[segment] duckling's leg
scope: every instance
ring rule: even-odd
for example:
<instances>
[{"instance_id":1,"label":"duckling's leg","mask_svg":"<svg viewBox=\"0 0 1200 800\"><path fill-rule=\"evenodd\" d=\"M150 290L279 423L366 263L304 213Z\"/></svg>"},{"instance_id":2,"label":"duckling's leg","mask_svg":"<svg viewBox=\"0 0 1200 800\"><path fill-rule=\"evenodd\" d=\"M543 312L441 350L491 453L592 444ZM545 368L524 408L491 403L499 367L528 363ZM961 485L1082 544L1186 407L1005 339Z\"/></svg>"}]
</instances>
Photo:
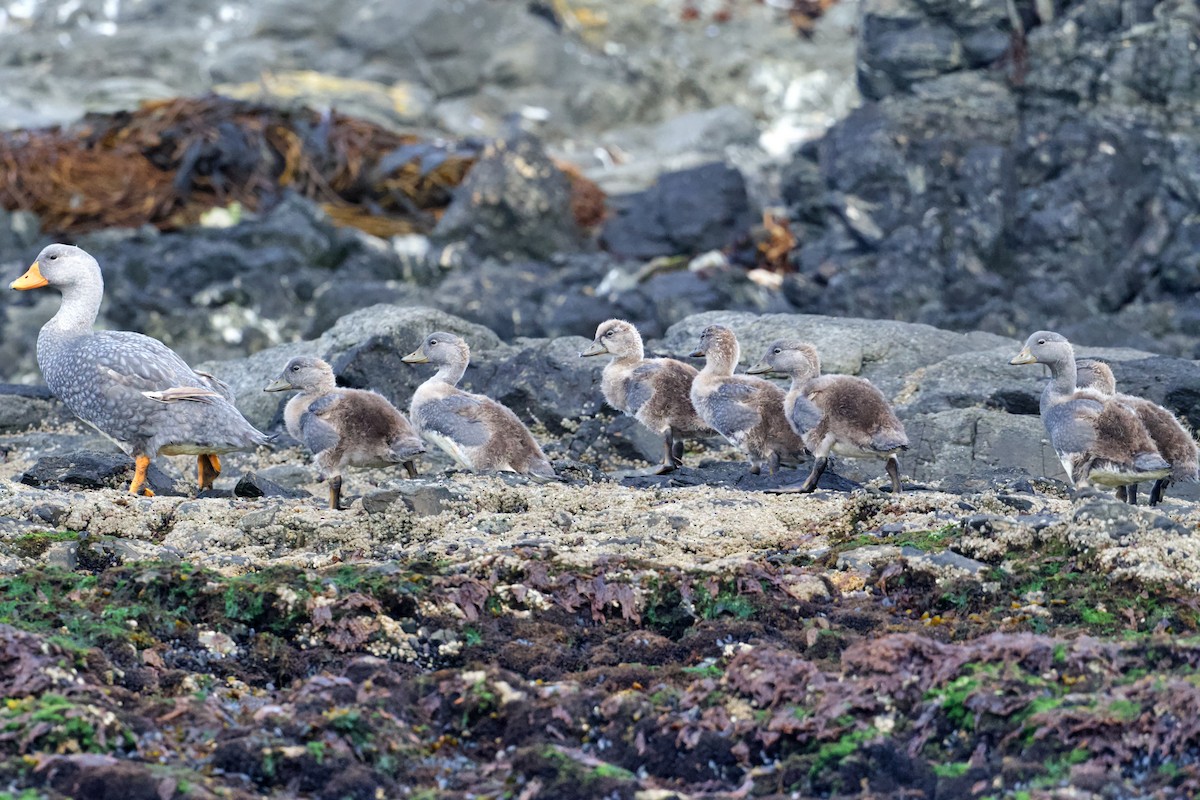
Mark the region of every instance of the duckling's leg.
<instances>
[{"instance_id":1,"label":"duckling's leg","mask_svg":"<svg viewBox=\"0 0 1200 800\"><path fill-rule=\"evenodd\" d=\"M1130 484L1124 487L1126 496L1126 502L1133 505L1137 505L1138 487L1136 483L1134 484ZM1152 488L1152 496L1154 491ZM1157 487L1157 481L1155 485Z\"/></svg>"},{"instance_id":2,"label":"duckling's leg","mask_svg":"<svg viewBox=\"0 0 1200 800\"><path fill-rule=\"evenodd\" d=\"M135 472L130 486L129 493L135 495L143 495L149 497L154 496L154 492L150 488L145 486L146 478L146 474L151 460L148 455L135 455Z\"/></svg>"},{"instance_id":3,"label":"duckling's leg","mask_svg":"<svg viewBox=\"0 0 1200 800\"><path fill-rule=\"evenodd\" d=\"M342 477L339 475L335 475L329 478L329 506L331 510L341 510L340 504L342 483Z\"/></svg>"},{"instance_id":4,"label":"duckling's leg","mask_svg":"<svg viewBox=\"0 0 1200 800\"><path fill-rule=\"evenodd\" d=\"M682 467L683 463L684 445L683 441L679 439L674 439L672 446L672 461L674 462L676 467Z\"/></svg>"},{"instance_id":5,"label":"duckling's leg","mask_svg":"<svg viewBox=\"0 0 1200 800\"><path fill-rule=\"evenodd\" d=\"M1149 501L1149 505L1154 506L1161 502L1165 494L1166 489L1171 485L1171 477L1167 477L1156 480L1151 490Z\"/></svg>"},{"instance_id":6,"label":"duckling's leg","mask_svg":"<svg viewBox=\"0 0 1200 800\"><path fill-rule=\"evenodd\" d=\"M413 460L408 460L403 462L403 466L409 479L418 477L418 473Z\"/></svg>"},{"instance_id":7,"label":"duckling's leg","mask_svg":"<svg viewBox=\"0 0 1200 800\"><path fill-rule=\"evenodd\" d=\"M1128 494L1125 486L1120 486L1115 489L1114 493L1114 497L1120 502L1128 502Z\"/></svg>"},{"instance_id":8,"label":"duckling's leg","mask_svg":"<svg viewBox=\"0 0 1200 800\"><path fill-rule=\"evenodd\" d=\"M664 453L663 460L659 466L654 470L654 474L666 474L672 472L680 466L674 457L675 443L672 430L669 427L664 434ZM683 443L679 443L681 449Z\"/></svg>"},{"instance_id":9,"label":"duckling's leg","mask_svg":"<svg viewBox=\"0 0 1200 800\"><path fill-rule=\"evenodd\" d=\"M220 474L221 468L220 462L218 456L214 454L199 454L197 458L198 485L201 492L212 488L214 479Z\"/></svg>"},{"instance_id":10,"label":"duckling's leg","mask_svg":"<svg viewBox=\"0 0 1200 800\"><path fill-rule=\"evenodd\" d=\"M888 457L885 468L892 482L892 486L893 494L899 494L903 491L899 473L899 465L897 456L894 454Z\"/></svg>"}]
</instances>

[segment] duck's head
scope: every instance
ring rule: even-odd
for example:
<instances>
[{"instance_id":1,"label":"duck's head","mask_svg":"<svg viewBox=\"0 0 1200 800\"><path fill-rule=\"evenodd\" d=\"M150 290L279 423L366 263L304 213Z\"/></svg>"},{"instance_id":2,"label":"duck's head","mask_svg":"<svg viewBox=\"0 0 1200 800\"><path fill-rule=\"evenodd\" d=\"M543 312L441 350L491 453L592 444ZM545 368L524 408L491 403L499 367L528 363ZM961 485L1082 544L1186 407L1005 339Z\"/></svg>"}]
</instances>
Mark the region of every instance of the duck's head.
<instances>
[{"instance_id":1,"label":"duck's head","mask_svg":"<svg viewBox=\"0 0 1200 800\"><path fill-rule=\"evenodd\" d=\"M99 265L93 257L81 248L64 244L52 244L45 247L34 262L23 275L10 284L10 289L27 290L50 286L61 288L84 282L92 283L100 277Z\"/></svg>"},{"instance_id":2,"label":"duck's head","mask_svg":"<svg viewBox=\"0 0 1200 800\"><path fill-rule=\"evenodd\" d=\"M593 343L586 349L580 353L580 357L585 357L606 354L611 354L619 358L626 357L640 358L643 354L643 343L640 335L635 326L626 321L613 319L602 323L598 326Z\"/></svg>"},{"instance_id":3,"label":"duck's head","mask_svg":"<svg viewBox=\"0 0 1200 800\"><path fill-rule=\"evenodd\" d=\"M1048 364L1063 363L1074 359L1073 349L1067 339L1060 334L1049 331L1038 331L1031 335L1020 352L1010 360L1009 364L1016 365L1031 364L1035 363Z\"/></svg>"},{"instance_id":4,"label":"duck's head","mask_svg":"<svg viewBox=\"0 0 1200 800\"><path fill-rule=\"evenodd\" d=\"M307 392L327 388L332 388L335 384L334 374L329 364L323 360L314 356L300 356L290 360L277 379L263 389L268 392L299 390Z\"/></svg>"},{"instance_id":5,"label":"duck's head","mask_svg":"<svg viewBox=\"0 0 1200 800\"><path fill-rule=\"evenodd\" d=\"M1083 359L1076 362L1077 372L1076 385L1081 388L1089 388L1094 389L1106 395L1111 395L1115 393L1116 389L1115 377L1111 368L1108 364L1092 359Z\"/></svg>"},{"instance_id":6,"label":"duck's head","mask_svg":"<svg viewBox=\"0 0 1200 800\"><path fill-rule=\"evenodd\" d=\"M418 349L400 359L409 364L422 363L432 363L440 367L446 365L468 364L470 357L470 350L468 344L461 338L453 334L439 331L429 334Z\"/></svg>"},{"instance_id":7,"label":"duck's head","mask_svg":"<svg viewBox=\"0 0 1200 800\"><path fill-rule=\"evenodd\" d=\"M820 361L818 352L813 345L796 340L781 339L772 342L758 362L747 369L747 374L758 374L770 372L776 372L802 379L820 375Z\"/></svg>"},{"instance_id":8,"label":"duck's head","mask_svg":"<svg viewBox=\"0 0 1200 800\"><path fill-rule=\"evenodd\" d=\"M696 358L705 356L712 362L727 363L731 365L736 364L740 356L740 349L736 336L730 328L720 325L710 325L703 330L700 336L699 345L689 356Z\"/></svg>"}]
</instances>

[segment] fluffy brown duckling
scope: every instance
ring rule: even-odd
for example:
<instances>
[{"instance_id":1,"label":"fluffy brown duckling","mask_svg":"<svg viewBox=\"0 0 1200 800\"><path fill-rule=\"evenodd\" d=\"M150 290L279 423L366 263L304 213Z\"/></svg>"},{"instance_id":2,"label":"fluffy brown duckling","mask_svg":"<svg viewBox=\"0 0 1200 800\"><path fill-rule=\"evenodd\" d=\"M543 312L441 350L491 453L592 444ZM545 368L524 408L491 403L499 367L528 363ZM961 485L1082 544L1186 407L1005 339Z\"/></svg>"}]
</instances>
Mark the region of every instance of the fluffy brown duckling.
<instances>
[{"instance_id":1,"label":"fluffy brown duckling","mask_svg":"<svg viewBox=\"0 0 1200 800\"><path fill-rule=\"evenodd\" d=\"M1117 392L1115 378L1108 364L1096 360L1087 359L1077 361L1077 385L1081 388L1091 388L1116 399L1135 413L1144 425L1163 458L1171 465L1171 474L1154 482L1148 503L1153 506L1161 502L1167 488L1174 482L1194 482L1200 479L1200 451L1192 434L1178 418L1167 409L1146 399ZM1137 484L1117 488L1117 497L1136 504Z\"/></svg>"},{"instance_id":2,"label":"fluffy brown duckling","mask_svg":"<svg viewBox=\"0 0 1200 800\"><path fill-rule=\"evenodd\" d=\"M678 437L699 434L710 430L694 409L690 397L692 383L698 372L694 367L674 359L666 358L645 359L642 339L636 327L629 322L613 319L599 325L592 345L579 354L583 357L611 354L615 357L607 363L603 371L601 387L604 398L609 405L630 416L664 438L664 456L658 472L667 473L682 466L683 443Z\"/></svg>"},{"instance_id":3,"label":"fluffy brown duckling","mask_svg":"<svg viewBox=\"0 0 1200 800\"><path fill-rule=\"evenodd\" d=\"M1076 489L1083 489L1090 483L1115 488L1166 477L1172 471L1169 463L1161 456L1144 425L1134 412L1113 398L1105 396L1094 389L1078 389L1077 372L1073 349L1065 337L1052 331L1038 331L1031 335L1020 352L1009 361L1015 365L1041 363L1050 367L1051 379L1043 390L1040 403L1041 418L1069 480Z\"/></svg>"},{"instance_id":4,"label":"fluffy brown duckling","mask_svg":"<svg viewBox=\"0 0 1200 800\"><path fill-rule=\"evenodd\" d=\"M750 374L777 372L790 376L792 383L784 401L785 414L793 429L803 440L815 459L811 472L803 483L779 488L777 492L812 492L827 465L830 452L853 458L884 459L894 494L902 491L897 453L908 448L908 439L903 426L880 391L865 379L843 375L822 375L819 354L814 345L794 340L777 340L768 346L761 360L746 371Z\"/></svg>"},{"instance_id":5,"label":"fluffy brown duckling","mask_svg":"<svg viewBox=\"0 0 1200 800\"><path fill-rule=\"evenodd\" d=\"M312 453L322 478L329 480L329 506L338 511L341 506L342 471L346 466L376 468L402 464L410 478L417 474L413 458L426 450L407 418L382 396L372 391L337 387L331 366L317 357L301 356L290 360L278 378L263 389L268 392L298 390L302 392L289 400L284 411L285 425L290 435L304 443Z\"/></svg>"},{"instance_id":6,"label":"fluffy brown duckling","mask_svg":"<svg viewBox=\"0 0 1200 800\"><path fill-rule=\"evenodd\" d=\"M751 462L751 473L758 474L765 465L771 475L775 473L782 458L798 459L804 451L804 444L784 416L783 405L785 396L783 390L769 381L751 376L732 374L740 356L740 347L733 331L721 325L710 325L702 331L698 347L690 356L706 358L706 364L693 381L690 397L694 408L702 420L745 454Z\"/></svg>"},{"instance_id":7,"label":"fluffy brown duckling","mask_svg":"<svg viewBox=\"0 0 1200 800\"><path fill-rule=\"evenodd\" d=\"M410 415L419 433L427 440L439 446L461 466L471 470L492 470L511 471L544 479L556 478L551 464L530 432L511 410L491 398L456 388L470 360L469 346L463 339L450 333L436 332L428 335L419 349L401 358L406 363L433 363L438 369L437 373L418 387L411 400Z\"/></svg>"}]
</instances>

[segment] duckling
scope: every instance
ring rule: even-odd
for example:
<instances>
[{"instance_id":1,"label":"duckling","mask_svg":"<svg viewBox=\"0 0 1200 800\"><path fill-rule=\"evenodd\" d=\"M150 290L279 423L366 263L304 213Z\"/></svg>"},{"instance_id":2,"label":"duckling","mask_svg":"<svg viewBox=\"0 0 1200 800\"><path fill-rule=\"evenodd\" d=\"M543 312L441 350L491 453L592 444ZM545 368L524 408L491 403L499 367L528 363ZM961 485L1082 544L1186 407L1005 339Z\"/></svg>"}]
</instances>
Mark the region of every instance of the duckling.
<instances>
[{"instance_id":1,"label":"duckling","mask_svg":"<svg viewBox=\"0 0 1200 800\"><path fill-rule=\"evenodd\" d=\"M1051 379L1043 390L1040 403L1041 419L1072 486L1079 490L1091 483L1113 488L1166 477L1172 469L1158 451L1145 427L1135 414L1115 399L1106 397L1096 390L1076 388L1077 372L1073 349L1065 337L1051 331L1039 331L1031 335L1020 352L1009 361L1015 365L1038 363L1046 364L1051 369Z\"/></svg>"},{"instance_id":2,"label":"duckling","mask_svg":"<svg viewBox=\"0 0 1200 800\"><path fill-rule=\"evenodd\" d=\"M706 364L693 381L690 396L693 406L702 420L748 456L752 474L759 474L764 464L772 475L777 471L781 457L797 458L803 453L804 444L785 418L783 409L784 391L765 379L732 373L740 357L740 347L733 331L721 325L710 325L702 331L698 347L690 357L706 357Z\"/></svg>"},{"instance_id":3,"label":"duckling","mask_svg":"<svg viewBox=\"0 0 1200 800\"><path fill-rule=\"evenodd\" d=\"M511 410L492 399L456 388L470 360L469 346L463 339L450 333L434 332L427 336L419 349L401 358L405 363L432 363L439 368L437 373L419 386L412 397L410 414L419 433L427 440L439 446L460 465L471 470L506 470L544 479L556 478L551 464L530 432Z\"/></svg>"},{"instance_id":4,"label":"duckling","mask_svg":"<svg viewBox=\"0 0 1200 800\"><path fill-rule=\"evenodd\" d=\"M103 278L98 262L83 249L65 244L51 244L44 248L29 269L10 286L23 291L51 285L63 294L59 310L40 330L37 345L37 361L50 390L78 417L117 443L136 463L129 494L154 496L146 484L146 474L152 459L157 455L196 455L199 490L210 489L221 470L219 455L265 444L270 438L252 426L234 406L231 388L213 376L194 370L162 342L137 332L92 330L103 298Z\"/></svg>"},{"instance_id":5,"label":"duckling","mask_svg":"<svg viewBox=\"0 0 1200 800\"><path fill-rule=\"evenodd\" d=\"M903 426L880 391L865 379L843 375L822 376L818 351L813 345L795 340L778 340L769 345L760 361L747 370L748 374L778 372L791 376L792 383L784 402L785 413L795 432L802 438L815 459L811 472L803 483L779 488L775 492L813 492L827 464L830 451L851 458L877 458L886 460L886 470L896 494L903 491L899 476L898 451L907 449L909 442Z\"/></svg>"},{"instance_id":6,"label":"duckling","mask_svg":"<svg viewBox=\"0 0 1200 800\"><path fill-rule=\"evenodd\" d=\"M692 405L690 395L692 383L698 372L694 367L674 359L666 358L645 359L642 339L635 326L625 321L613 319L599 325L592 345L579 354L581 358L611 353L615 357L604 367L601 386L604 398L609 405L636 419L648 428L664 437L664 456L657 473L668 473L682 466L683 442L676 437L700 434L709 430Z\"/></svg>"},{"instance_id":7,"label":"duckling","mask_svg":"<svg viewBox=\"0 0 1200 800\"><path fill-rule=\"evenodd\" d=\"M1167 409L1146 399L1116 392L1115 376L1107 363L1086 359L1077 361L1077 383L1080 388L1092 388L1106 396L1113 397L1133 411L1145 426L1151 438L1161 454L1171 466L1170 476L1156 480L1150 492L1149 505L1154 506L1161 502L1167 488L1174 482L1194 482L1200 479L1200 451L1192 434L1180 420ZM1117 497L1136 504L1137 484L1117 488Z\"/></svg>"},{"instance_id":8,"label":"duckling","mask_svg":"<svg viewBox=\"0 0 1200 800\"><path fill-rule=\"evenodd\" d=\"M285 425L290 435L304 442L312 453L322 479L329 479L329 507L334 510L341 509L342 469L347 466L375 468L402 464L410 478L418 475L412 458L426 451L423 443L406 418L383 397L372 391L336 387L334 374L329 364L317 357L301 356L290 360L278 378L263 389L268 392L298 390L302 393L288 400L284 413Z\"/></svg>"}]
</instances>

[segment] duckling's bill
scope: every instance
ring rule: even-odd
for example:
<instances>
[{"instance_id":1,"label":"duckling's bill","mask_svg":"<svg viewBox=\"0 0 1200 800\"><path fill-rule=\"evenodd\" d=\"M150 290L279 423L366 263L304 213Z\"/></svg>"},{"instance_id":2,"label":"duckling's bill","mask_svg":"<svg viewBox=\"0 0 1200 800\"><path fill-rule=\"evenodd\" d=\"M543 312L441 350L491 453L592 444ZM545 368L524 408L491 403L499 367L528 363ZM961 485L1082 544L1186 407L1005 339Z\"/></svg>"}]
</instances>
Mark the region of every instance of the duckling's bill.
<instances>
[{"instance_id":1,"label":"duckling's bill","mask_svg":"<svg viewBox=\"0 0 1200 800\"><path fill-rule=\"evenodd\" d=\"M597 341L594 342L586 349L579 354L580 357L586 357L604 354L609 352L603 343Z\"/></svg>"},{"instance_id":2,"label":"duckling's bill","mask_svg":"<svg viewBox=\"0 0 1200 800\"><path fill-rule=\"evenodd\" d=\"M22 276L17 279L10 284L10 289L21 290L29 290L43 287L48 285L48 280L41 274L39 262L35 261Z\"/></svg>"},{"instance_id":3,"label":"duckling's bill","mask_svg":"<svg viewBox=\"0 0 1200 800\"><path fill-rule=\"evenodd\" d=\"M418 350L411 353L401 358L401 361L405 363L415 364L422 363L428 363L429 361L428 357Z\"/></svg>"},{"instance_id":4,"label":"duckling's bill","mask_svg":"<svg viewBox=\"0 0 1200 800\"><path fill-rule=\"evenodd\" d=\"M296 388L289 382L282 379L276 379L262 389L265 392L275 392L291 390Z\"/></svg>"},{"instance_id":5,"label":"duckling's bill","mask_svg":"<svg viewBox=\"0 0 1200 800\"><path fill-rule=\"evenodd\" d=\"M706 356L706 351L703 349L696 349L688 354L688 357L695 358L701 358Z\"/></svg>"},{"instance_id":6,"label":"duckling's bill","mask_svg":"<svg viewBox=\"0 0 1200 800\"><path fill-rule=\"evenodd\" d=\"M1025 346L1019 353L1010 360L1010 365L1021 365L1038 363L1037 359L1031 352L1029 347Z\"/></svg>"},{"instance_id":7,"label":"duckling's bill","mask_svg":"<svg viewBox=\"0 0 1200 800\"><path fill-rule=\"evenodd\" d=\"M747 368L746 373L751 375L768 373L772 371L772 369L770 365L764 362L759 362Z\"/></svg>"}]
</instances>

